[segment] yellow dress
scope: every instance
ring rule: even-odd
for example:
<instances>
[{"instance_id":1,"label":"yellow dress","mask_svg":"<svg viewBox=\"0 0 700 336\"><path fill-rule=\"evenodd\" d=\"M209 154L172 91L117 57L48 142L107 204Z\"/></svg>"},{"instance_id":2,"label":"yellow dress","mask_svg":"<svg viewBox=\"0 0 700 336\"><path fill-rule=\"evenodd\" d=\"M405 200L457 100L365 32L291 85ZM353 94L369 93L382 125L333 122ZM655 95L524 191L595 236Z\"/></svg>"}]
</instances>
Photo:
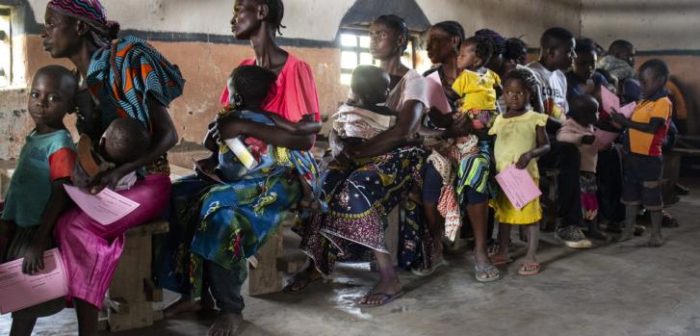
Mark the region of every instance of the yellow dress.
<instances>
[{"instance_id":1,"label":"yellow dress","mask_svg":"<svg viewBox=\"0 0 700 336\"><path fill-rule=\"evenodd\" d=\"M545 127L548 118L546 114L529 111L520 116L508 118L499 115L489 131L489 135L496 135L494 154L497 172L501 171L517 162L521 155L537 147L536 126ZM496 218L500 223L511 224L531 224L540 221L542 217L542 210L538 199L533 200L520 210L515 209L504 193L499 191L497 196L491 203L496 212ZM537 185L539 182L539 174L536 160L531 160L526 169Z\"/></svg>"}]
</instances>

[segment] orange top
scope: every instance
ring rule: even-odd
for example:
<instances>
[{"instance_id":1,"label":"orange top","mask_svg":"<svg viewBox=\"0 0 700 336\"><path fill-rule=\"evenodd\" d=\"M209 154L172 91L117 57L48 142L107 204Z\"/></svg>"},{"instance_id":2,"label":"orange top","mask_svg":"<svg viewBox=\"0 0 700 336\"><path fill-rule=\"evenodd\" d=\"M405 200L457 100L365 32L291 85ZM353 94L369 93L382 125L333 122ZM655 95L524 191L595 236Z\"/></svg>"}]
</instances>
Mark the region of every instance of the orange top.
<instances>
[{"instance_id":1,"label":"orange top","mask_svg":"<svg viewBox=\"0 0 700 336\"><path fill-rule=\"evenodd\" d=\"M640 104L636 107L631 119L632 121L640 123L649 123L652 118L660 118L665 120L664 125L657 130L654 134L644 132L630 128L628 133L630 152L642 155L657 157L662 155L662 146L668 130L672 111L672 104L669 98L665 96L654 100L642 100Z\"/></svg>"}]
</instances>

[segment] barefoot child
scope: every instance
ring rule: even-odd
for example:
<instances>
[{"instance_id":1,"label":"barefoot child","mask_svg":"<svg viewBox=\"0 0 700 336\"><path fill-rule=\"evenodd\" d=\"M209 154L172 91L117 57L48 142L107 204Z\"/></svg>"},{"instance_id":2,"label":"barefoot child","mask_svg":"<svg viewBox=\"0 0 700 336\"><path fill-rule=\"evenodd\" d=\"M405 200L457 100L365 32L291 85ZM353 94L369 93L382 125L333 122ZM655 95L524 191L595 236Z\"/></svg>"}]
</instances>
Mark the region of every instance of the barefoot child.
<instances>
[{"instance_id":1,"label":"barefoot child","mask_svg":"<svg viewBox=\"0 0 700 336\"><path fill-rule=\"evenodd\" d=\"M233 71L229 79L230 104L218 116L219 120L226 119L248 120L259 123L277 126L296 135L305 135L319 133L321 127L319 123L304 117L299 123L293 123L272 113L260 109L277 79L275 74L268 70L257 66L240 66ZM199 169L212 170L220 178L226 181L233 181L241 178L250 169L263 169L270 162L258 162L262 155L268 152L268 145L252 137L238 140L247 154L241 154L249 159L237 155L227 143L227 139L219 139L216 128L212 126L205 139L205 146L212 151L212 156L200 165ZM320 190L320 186L316 177L319 173L315 160L309 152L293 150L287 150L284 157L276 157L295 167L299 179L303 194L302 198L299 203L300 208L317 210L323 207L316 196ZM252 164L247 167L248 163L242 161L251 159L258 165ZM312 114L306 116L313 118Z\"/></svg>"},{"instance_id":2,"label":"barefoot child","mask_svg":"<svg viewBox=\"0 0 700 336\"><path fill-rule=\"evenodd\" d=\"M606 240L607 238L598 228L597 224L598 204L596 171L598 155L598 150L593 144L595 139L594 132L594 125L598 120L597 115L599 104L593 97L587 94L573 95L569 100L570 110L567 120L563 122L562 126L557 134L557 140L561 142L571 143L577 146L581 155L580 172L581 200L584 220L588 223L588 230L587 237L600 240Z\"/></svg>"},{"instance_id":3,"label":"barefoot child","mask_svg":"<svg viewBox=\"0 0 700 336\"><path fill-rule=\"evenodd\" d=\"M66 207L69 201L62 185L69 183L76 155L74 144L63 123L63 116L74 109L74 97L78 86L76 77L66 68L55 65L40 68L33 79L28 104L28 111L36 126L27 137L21 152L16 170L11 180L0 224L0 235L6 235L7 246L0 246L0 263L25 258L22 267L24 273L33 274L43 269L43 252L53 246L52 231L59 215ZM63 308L64 297L46 303L14 312L10 335L17 336L31 334L37 318L55 314ZM11 237L6 233L15 231Z\"/></svg>"},{"instance_id":4,"label":"barefoot child","mask_svg":"<svg viewBox=\"0 0 700 336\"><path fill-rule=\"evenodd\" d=\"M663 167L662 154L662 146L668 130L671 116L672 104L664 88L669 76L669 71L666 64L662 60L653 59L646 62L640 67L639 80L642 88L643 100L639 102L630 120L618 113L611 113L613 120L619 124L629 129L625 138L625 156L623 160L623 186L622 201L626 206L625 228L619 240L623 241L632 238L640 205L644 206L650 213L652 228L648 245L652 247L660 247L664 242L661 232L663 202L661 190L661 180Z\"/></svg>"},{"instance_id":5,"label":"barefoot child","mask_svg":"<svg viewBox=\"0 0 700 336\"><path fill-rule=\"evenodd\" d=\"M529 71L517 69L510 72L504 81L504 92L507 111L497 117L489 133L496 136L495 145L495 160L498 173L502 171L509 166L515 164L518 169L526 169L535 182L539 183L539 175L536 159L548 152L550 147L545 128L549 116L532 111L529 107L530 95L534 93L536 80ZM512 225L522 225L526 226L528 245L527 254L524 262L518 271L519 275L533 275L539 273L540 267L535 255L538 246L539 222L542 217L542 210L538 198L532 201L519 210L514 207L502 191L493 202L499 224L499 252L494 258L494 264L504 264L509 262L509 251L510 229Z\"/></svg>"}]
</instances>

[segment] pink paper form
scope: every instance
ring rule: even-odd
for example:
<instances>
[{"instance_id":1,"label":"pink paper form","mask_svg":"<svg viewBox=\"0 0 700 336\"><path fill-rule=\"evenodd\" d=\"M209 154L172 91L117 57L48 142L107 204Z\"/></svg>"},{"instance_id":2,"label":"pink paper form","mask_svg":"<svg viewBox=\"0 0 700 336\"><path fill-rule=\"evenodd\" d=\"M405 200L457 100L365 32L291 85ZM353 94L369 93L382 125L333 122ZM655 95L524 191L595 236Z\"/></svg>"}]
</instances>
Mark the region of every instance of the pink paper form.
<instances>
[{"instance_id":1,"label":"pink paper form","mask_svg":"<svg viewBox=\"0 0 700 336\"><path fill-rule=\"evenodd\" d=\"M76 187L68 185L64 185L66 191L70 197L88 216L103 225L108 225L113 223L124 217L141 205L107 188L103 189L100 193L93 195L85 192Z\"/></svg>"},{"instance_id":2,"label":"pink paper form","mask_svg":"<svg viewBox=\"0 0 700 336\"><path fill-rule=\"evenodd\" d=\"M620 102L619 97L612 92L604 86L601 86L601 97L603 110L608 113L611 113L613 108L616 110L620 110Z\"/></svg>"},{"instance_id":3,"label":"pink paper form","mask_svg":"<svg viewBox=\"0 0 700 336\"><path fill-rule=\"evenodd\" d=\"M595 139L593 143L593 146L600 151L605 148L619 137L619 133L612 132L596 129L595 134Z\"/></svg>"},{"instance_id":4,"label":"pink paper form","mask_svg":"<svg viewBox=\"0 0 700 336\"><path fill-rule=\"evenodd\" d=\"M538 187L535 183L533 179L525 169L517 169L514 164L505 169L495 177L502 190L515 208L519 210L529 203L537 198L542 194Z\"/></svg>"},{"instance_id":5,"label":"pink paper form","mask_svg":"<svg viewBox=\"0 0 700 336\"><path fill-rule=\"evenodd\" d=\"M22 267L23 259L16 260L0 265L0 313L4 314L17 311L26 308L58 298L66 296L68 292L67 279L64 266L58 249L52 249L44 252L44 268L39 274L29 275L22 273Z\"/></svg>"}]
</instances>

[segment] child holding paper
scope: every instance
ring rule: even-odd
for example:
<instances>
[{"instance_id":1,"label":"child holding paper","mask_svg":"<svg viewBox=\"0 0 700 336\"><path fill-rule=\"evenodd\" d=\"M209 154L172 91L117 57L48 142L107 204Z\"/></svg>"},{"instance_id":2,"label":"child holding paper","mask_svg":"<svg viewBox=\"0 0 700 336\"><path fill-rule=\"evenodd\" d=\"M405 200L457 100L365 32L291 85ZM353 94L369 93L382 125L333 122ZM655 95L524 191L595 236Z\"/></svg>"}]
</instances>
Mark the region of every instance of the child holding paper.
<instances>
[{"instance_id":1,"label":"child holding paper","mask_svg":"<svg viewBox=\"0 0 700 336\"><path fill-rule=\"evenodd\" d=\"M597 101L591 96L587 94L573 95L569 100L570 108L568 118L563 124L557 134L557 141L571 143L578 147L581 155L580 172L581 202L584 220L588 222L588 230L587 237L595 239L606 240L607 238L598 228L597 224L598 204L596 171L598 155L598 148L593 144L596 139L594 134L595 130L593 125L597 122L597 113L599 106Z\"/></svg>"},{"instance_id":2,"label":"child holding paper","mask_svg":"<svg viewBox=\"0 0 700 336\"><path fill-rule=\"evenodd\" d=\"M508 74L504 81L504 94L507 110L504 114L498 116L488 133L496 136L495 145L495 152L496 168L499 173L514 163L518 169L526 169L537 185L539 181L539 175L536 159L548 152L550 147L545 128L548 119L547 115L532 111L528 104L531 95L535 93L537 82L533 75L528 70L516 69ZM515 208L511 202L503 192L499 192L493 203L496 213L496 218L499 222L499 251L493 258L493 265L510 263L509 251L510 231L511 225L525 225L528 236L528 248L524 263L519 267L518 275L534 275L539 273L541 267L535 256L538 245L539 235L539 222L542 217L542 210L538 199L533 200L520 209Z\"/></svg>"},{"instance_id":3,"label":"child holding paper","mask_svg":"<svg viewBox=\"0 0 700 336\"><path fill-rule=\"evenodd\" d=\"M636 223L636 218L640 205L644 206L650 214L652 227L648 246L653 247L658 247L665 243L660 230L663 218L662 210L663 206L661 187L661 180L663 168L662 151L662 146L668 131L671 116L672 104L664 87L669 77L669 71L667 65L662 61L655 58L646 62L641 66L639 79L642 89L643 100L636 107L630 119L614 110L611 115L614 121L625 127L629 128L625 141L624 173L622 201L626 206L625 227L619 241L628 240L632 237Z\"/></svg>"},{"instance_id":4,"label":"child holding paper","mask_svg":"<svg viewBox=\"0 0 700 336\"><path fill-rule=\"evenodd\" d=\"M51 233L58 217L70 202L62 185L69 183L76 156L75 148L70 134L65 128L63 121L64 115L75 108L74 98L78 85L76 77L66 68L52 64L38 70L33 80L28 102L28 111L36 126L27 137L19 158L16 170L11 180L0 222L0 233L9 243L5 246L0 246L0 262L6 262L24 257L22 269L25 274L35 274L44 268L43 253L54 245ZM14 312L10 336L30 335L37 318L55 314L63 308L63 297L40 305Z\"/></svg>"}]
</instances>

